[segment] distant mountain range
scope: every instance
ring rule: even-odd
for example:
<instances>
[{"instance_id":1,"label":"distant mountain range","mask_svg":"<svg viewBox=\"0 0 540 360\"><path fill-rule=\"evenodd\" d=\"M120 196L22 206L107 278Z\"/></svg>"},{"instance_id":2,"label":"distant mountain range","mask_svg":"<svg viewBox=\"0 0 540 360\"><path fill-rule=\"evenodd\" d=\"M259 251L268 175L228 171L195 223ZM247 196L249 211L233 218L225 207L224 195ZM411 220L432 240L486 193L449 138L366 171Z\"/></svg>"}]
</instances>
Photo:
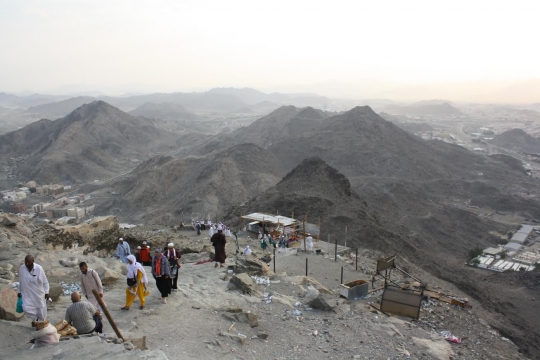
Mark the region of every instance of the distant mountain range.
<instances>
[{"instance_id":1,"label":"distant mountain range","mask_svg":"<svg viewBox=\"0 0 540 360\"><path fill-rule=\"evenodd\" d=\"M178 108L173 109L172 106L183 106L187 111L196 112L233 112L237 111L244 112L249 109L257 113L273 110L281 105L312 106L321 108L330 102L328 98L314 94L285 94L277 93L267 94L254 89L217 88L204 92L182 93L159 93L121 97L101 96L94 97L86 96L80 96L74 97L41 95L37 94L29 96L18 96L4 93L0 93L0 105L9 108L24 108L26 114L32 114L40 118L54 119L65 116L83 104L98 100L104 101L125 111L145 112L150 116L155 116L155 109L151 110L149 104L170 104L169 113L160 115L165 116L174 115Z\"/></svg>"},{"instance_id":2,"label":"distant mountain range","mask_svg":"<svg viewBox=\"0 0 540 360\"><path fill-rule=\"evenodd\" d=\"M461 111L449 102L438 100L431 100L429 101L425 101L419 102L406 106L395 105L391 104L384 107L384 111L393 114L413 116L455 116L463 114Z\"/></svg>"},{"instance_id":3,"label":"distant mountain range","mask_svg":"<svg viewBox=\"0 0 540 360\"><path fill-rule=\"evenodd\" d=\"M160 151L169 151L176 148L176 140L178 135L163 129L158 121L130 115L102 101L95 101L78 108L65 117L52 121L43 119L11 133L0 136L0 158L28 156L26 161L19 170L21 178L44 183L59 181L84 182L111 176L130 167L135 167L133 160L142 160Z\"/></svg>"}]
</instances>

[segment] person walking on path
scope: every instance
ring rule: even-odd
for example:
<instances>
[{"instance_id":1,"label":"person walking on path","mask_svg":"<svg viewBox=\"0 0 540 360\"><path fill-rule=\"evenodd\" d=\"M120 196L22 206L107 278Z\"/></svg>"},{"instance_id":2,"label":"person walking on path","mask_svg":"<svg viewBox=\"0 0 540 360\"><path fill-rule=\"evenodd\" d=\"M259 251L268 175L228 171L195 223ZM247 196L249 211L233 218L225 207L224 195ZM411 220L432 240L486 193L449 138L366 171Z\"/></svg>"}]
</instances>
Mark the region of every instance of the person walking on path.
<instances>
[{"instance_id":1,"label":"person walking on path","mask_svg":"<svg viewBox=\"0 0 540 360\"><path fill-rule=\"evenodd\" d=\"M49 283L42 267L38 264L34 263L34 257L31 255L27 255L24 261L26 262L19 268L19 297L22 297L24 314L32 320L32 327L37 322L41 322L47 320L47 306L46 302L49 298Z\"/></svg>"},{"instance_id":2,"label":"person walking on path","mask_svg":"<svg viewBox=\"0 0 540 360\"><path fill-rule=\"evenodd\" d=\"M101 299L103 300L104 293L102 283L100 278L98 274L95 270L88 268L87 263L82 261L79 265L81 272L80 276L81 292L92 305L97 308L101 310L100 306L92 291L94 288L98 292Z\"/></svg>"},{"instance_id":3,"label":"person walking on path","mask_svg":"<svg viewBox=\"0 0 540 360\"><path fill-rule=\"evenodd\" d=\"M177 291L177 284L179 272L180 265L179 260L181 257L180 251L174 248L174 243L168 243L166 252L165 250L164 254L168 260L170 268L171 287L173 291Z\"/></svg>"},{"instance_id":4,"label":"person walking on path","mask_svg":"<svg viewBox=\"0 0 540 360\"><path fill-rule=\"evenodd\" d=\"M143 242L139 251L139 255L141 262L143 266L151 266L152 264L152 259L150 251L150 246L148 246L146 241L143 241Z\"/></svg>"},{"instance_id":5,"label":"person walking on path","mask_svg":"<svg viewBox=\"0 0 540 360\"><path fill-rule=\"evenodd\" d=\"M101 312L89 302L85 302L81 301L81 296L79 292L76 291L71 294L72 305L67 308L65 315L65 320L76 328L77 332L77 335L90 334L94 332L102 333L103 325L101 321Z\"/></svg>"},{"instance_id":6,"label":"person walking on path","mask_svg":"<svg viewBox=\"0 0 540 360\"><path fill-rule=\"evenodd\" d=\"M170 269L169 262L164 254L163 255L158 247L155 251L155 255L152 261L152 275L156 281L156 285L161 295L160 300L165 304L167 304L167 297L171 292Z\"/></svg>"},{"instance_id":7,"label":"person walking on path","mask_svg":"<svg viewBox=\"0 0 540 360\"><path fill-rule=\"evenodd\" d=\"M197 235L200 235L201 233L201 225L199 221L198 220L195 226L195 229L197 233Z\"/></svg>"},{"instance_id":8,"label":"person walking on path","mask_svg":"<svg viewBox=\"0 0 540 360\"><path fill-rule=\"evenodd\" d=\"M313 250L313 238L309 233L306 239L306 245L307 251L312 252Z\"/></svg>"},{"instance_id":9,"label":"person walking on path","mask_svg":"<svg viewBox=\"0 0 540 360\"><path fill-rule=\"evenodd\" d=\"M129 255L127 258L128 264L127 271L128 287L126 290L126 305L120 308L122 310L128 310L135 299L137 295L141 303L140 310L144 309L145 303L145 297L149 295L149 291L147 290L148 280L146 273L142 265L138 263L133 255Z\"/></svg>"},{"instance_id":10,"label":"person walking on path","mask_svg":"<svg viewBox=\"0 0 540 360\"><path fill-rule=\"evenodd\" d=\"M212 245L215 249L215 254L214 261L216 262L215 267L217 268L220 262L220 267L224 267L224 263L226 258L225 248L226 242L226 238L222 231L222 227L218 225L217 233L213 235L211 239Z\"/></svg>"},{"instance_id":11,"label":"person walking on path","mask_svg":"<svg viewBox=\"0 0 540 360\"><path fill-rule=\"evenodd\" d=\"M129 243L125 242L123 238L119 238L119 242L117 246L117 250L115 254L115 256L123 262L128 264L127 258L130 254L131 255Z\"/></svg>"}]
</instances>

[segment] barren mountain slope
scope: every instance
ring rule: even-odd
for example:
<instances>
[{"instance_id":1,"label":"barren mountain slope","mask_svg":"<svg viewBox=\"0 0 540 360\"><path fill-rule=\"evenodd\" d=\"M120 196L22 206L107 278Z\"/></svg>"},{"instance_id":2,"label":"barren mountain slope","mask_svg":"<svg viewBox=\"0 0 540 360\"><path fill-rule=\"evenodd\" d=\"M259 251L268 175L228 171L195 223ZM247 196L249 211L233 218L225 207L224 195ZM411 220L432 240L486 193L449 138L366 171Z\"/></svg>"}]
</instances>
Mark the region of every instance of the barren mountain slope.
<instances>
[{"instance_id":1,"label":"barren mountain slope","mask_svg":"<svg viewBox=\"0 0 540 360\"><path fill-rule=\"evenodd\" d=\"M308 136L313 130L319 128L328 116L328 115L320 110L314 109L310 107L304 108L299 108L292 106L282 106L266 116L259 119L248 126L238 129L230 134L216 136L201 147L194 149L194 153L205 154L215 151L219 151L238 144L247 143L251 143L261 147L266 148L275 143L304 136Z\"/></svg>"},{"instance_id":2,"label":"barren mountain slope","mask_svg":"<svg viewBox=\"0 0 540 360\"><path fill-rule=\"evenodd\" d=\"M103 178L134 166L128 162L132 159L143 159L155 152L174 149L176 145L176 135L161 128L159 122L142 118L134 117L101 101L96 101L82 106L63 118L54 121L42 120L15 132L0 136L0 157L28 155L28 158L20 170L23 180L35 179L42 183L64 180L75 181L84 181Z\"/></svg>"},{"instance_id":3,"label":"barren mountain slope","mask_svg":"<svg viewBox=\"0 0 540 360\"><path fill-rule=\"evenodd\" d=\"M214 219L224 217L223 210L235 204L241 203L278 182L283 173L278 162L272 154L252 144L241 144L209 157L199 158L173 159L169 157L156 157L139 166L129 177L111 185L106 191L115 191L121 195L99 205L98 210L102 212L118 212L121 218L132 221L142 219L146 222L154 222L170 224L178 224L183 213L185 221L190 221L192 215L199 219L210 217Z\"/></svg>"},{"instance_id":4,"label":"barren mountain slope","mask_svg":"<svg viewBox=\"0 0 540 360\"><path fill-rule=\"evenodd\" d=\"M510 149L516 150L527 153L536 154L540 154L540 139L534 137L528 134L521 129L512 129L497 135L494 139L489 141L491 144L505 148Z\"/></svg>"},{"instance_id":5,"label":"barren mountain slope","mask_svg":"<svg viewBox=\"0 0 540 360\"><path fill-rule=\"evenodd\" d=\"M255 197L244 205L230 210L230 221L236 221L237 215L256 211L272 213L277 209L286 214L294 213L300 218L307 213L309 221L314 222L321 217L322 238L326 240L328 233L333 241L337 236L339 244L343 244L344 228L348 227L348 246L380 251L387 256L399 251L400 256L438 277L455 284L486 306L489 312L485 314L489 322L534 357L540 348L540 336L536 329L540 323L540 317L529 303L531 298L538 296L538 290L531 286L523 287L520 282L508 283L503 294L498 287L502 280L498 277L463 265L469 250L475 246L485 247L496 245L501 240L489 233L493 231L505 232L510 228L489 220L479 218L473 213L435 202L430 197L421 187L412 187L406 184L380 184L375 182L360 188L361 193L357 194L351 187L347 178L317 158L305 160L274 187ZM523 274L524 282L535 283L536 274ZM474 186L484 187L480 184L470 184Z\"/></svg>"}]
</instances>

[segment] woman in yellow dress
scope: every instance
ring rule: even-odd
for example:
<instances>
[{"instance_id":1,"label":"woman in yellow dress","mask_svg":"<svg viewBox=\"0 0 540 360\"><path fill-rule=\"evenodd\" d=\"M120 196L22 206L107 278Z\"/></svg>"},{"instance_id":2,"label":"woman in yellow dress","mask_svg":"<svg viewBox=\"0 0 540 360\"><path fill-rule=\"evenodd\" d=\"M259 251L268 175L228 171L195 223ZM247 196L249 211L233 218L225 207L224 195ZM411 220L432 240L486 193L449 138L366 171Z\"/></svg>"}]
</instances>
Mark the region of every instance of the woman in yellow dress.
<instances>
[{"instance_id":1,"label":"woman in yellow dress","mask_svg":"<svg viewBox=\"0 0 540 360\"><path fill-rule=\"evenodd\" d=\"M148 280L146 273L142 265L136 261L136 257L130 254L127 258L128 262L127 271L127 275L128 279L136 279L136 283L126 289L126 305L120 308L122 310L128 310L135 299L138 295L141 304L140 306L140 310L144 309L145 301L145 297L149 295L149 291L147 290Z\"/></svg>"}]
</instances>

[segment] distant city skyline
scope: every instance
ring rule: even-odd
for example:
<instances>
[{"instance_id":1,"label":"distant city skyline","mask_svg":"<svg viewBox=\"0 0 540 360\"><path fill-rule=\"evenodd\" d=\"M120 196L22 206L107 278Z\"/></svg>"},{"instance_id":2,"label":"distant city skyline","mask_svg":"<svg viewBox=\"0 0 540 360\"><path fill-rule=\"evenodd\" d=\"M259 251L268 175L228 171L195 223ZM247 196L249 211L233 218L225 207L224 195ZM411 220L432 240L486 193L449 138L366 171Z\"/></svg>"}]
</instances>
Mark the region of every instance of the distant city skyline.
<instances>
[{"instance_id":1,"label":"distant city skyline","mask_svg":"<svg viewBox=\"0 0 540 360\"><path fill-rule=\"evenodd\" d=\"M400 100L416 100L430 98L447 98L454 101L535 102L540 102L540 49L536 46L540 23L536 18L540 4L534 1L414 1L410 2L396 1L365 2L359 1L227 1L64 1L60 0L15 2L0 0L0 38L4 56L0 57L0 91L16 93L29 92L63 94L94 92L108 94L203 91L216 87L250 87L266 92L311 92L331 97L352 98L388 98Z\"/></svg>"}]
</instances>

